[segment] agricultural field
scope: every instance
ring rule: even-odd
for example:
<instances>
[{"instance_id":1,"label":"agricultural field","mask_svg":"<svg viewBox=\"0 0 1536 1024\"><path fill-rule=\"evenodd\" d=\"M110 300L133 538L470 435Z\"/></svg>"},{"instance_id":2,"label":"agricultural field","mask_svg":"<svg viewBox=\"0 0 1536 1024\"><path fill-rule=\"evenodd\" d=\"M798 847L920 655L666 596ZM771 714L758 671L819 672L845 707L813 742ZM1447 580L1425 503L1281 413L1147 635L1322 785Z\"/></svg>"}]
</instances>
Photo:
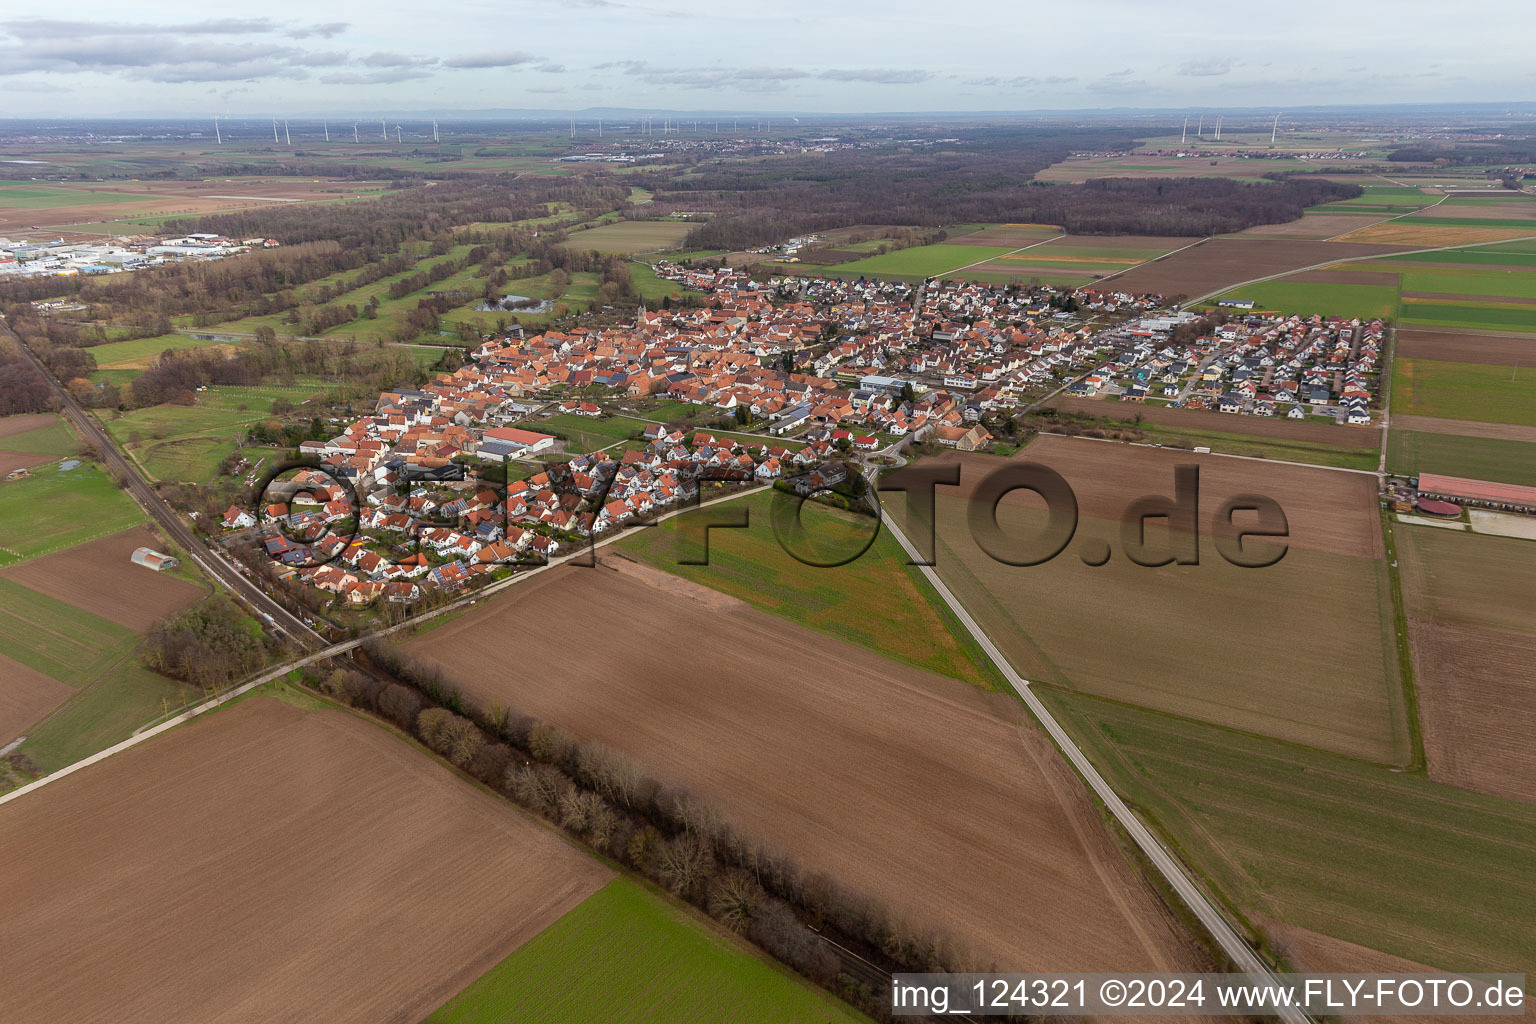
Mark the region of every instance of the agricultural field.
<instances>
[{"instance_id":1,"label":"agricultural field","mask_svg":"<svg viewBox=\"0 0 1536 1024\"><path fill-rule=\"evenodd\" d=\"M209 1019L233 1013L271 1019L321 1018L329 1021L420 1020L608 882L611 872L502 800L468 784L389 732L353 714L328 708L309 710L268 697L251 697L0 807L0 827L8 868L0 881L8 921L29 939L7 955L7 1011L20 1019ZM336 951L355 948L366 937L366 955L338 956Z\"/></svg>"},{"instance_id":2,"label":"agricultural field","mask_svg":"<svg viewBox=\"0 0 1536 1024\"><path fill-rule=\"evenodd\" d=\"M142 511L96 463L85 462L66 472L57 465L35 466L28 478L0 482L0 568L127 529L143 520Z\"/></svg>"},{"instance_id":3,"label":"agricultural field","mask_svg":"<svg viewBox=\"0 0 1536 1024\"><path fill-rule=\"evenodd\" d=\"M1219 294L1246 281L1329 264L1338 260L1366 256L1387 256L1395 251L1393 246L1299 239L1238 237L1234 236L1211 239L1161 259L1136 267L1115 279L1116 286L1125 290L1195 298Z\"/></svg>"},{"instance_id":4,"label":"agricultural field","mask_svg":"<svg viewBox=\"0 0 1536 1024\"><path fill-rule=\"evenodd\" d=\"M1423 776L1133 707L1054 687L1040 687L1041 696L1117 791L1155 823L1167 842L1284 958L1294 953L1286 933L1299 928L1443 970L1529 972L1536 963L1536 935L1528 926L1536 914L1536 807L1441 785ZM1313 959L1313 969L1353 969Z\"/></svg>"},{"instance_id":5,"label":"agricultural field","mask_svg":"<svg viewBox=\"0 0 1536 1024\"><path fill-rule=\"evenodd\" d=\"M522 429L557 434L565 439L567 452L585 453L608 447L637 436L645 429L647 423L624 416L594 417L558 413L549 417L517 424Z\"/></svg>"},{"instance_id":6,"label":"agricultural field","mask_svg":"<svg viewBox=\"0 0 1536 1024\"><path fill-rule=\"evenodd\" d=\"M0 678L5 679L5 685L0 687L0 745L6 745L29 727L72 696L76 692L70 686L5 655L0 653Z\"/></svg>"},{"instance_id":7,"label":"agricultural field","mask_svg":"<svg viewBox=\"0 0 1536 1024\"><path fill-rule=\"evenodd\" d=\"M154 531L143 525L1 570L0 576L143 635L159 621L179 614L207 592L207 588L169 572L157 572L130 562L130 554L141 545L164 551L165 544Z\"/></svg>"},{"instance_id":8,"label":"agricultural field","mask_svg":"<svg viewBox=\"0 0 1536 1024\"><path fill-rule=\"evenodd\" d=\"M6 578L0 578L0 646L8 657L75 689L82 687L104 674L138 645L139 637L129 629Z\"/></svg>"},{"instance_id":9,"label":"agricultural field","mask_svg":"<svg viewBox=\"0 0 1536 1024\"><path fill-rule=\"evenodd\" d=\"M1395 531L1430 778L1472 790L1536 803L1536 753L1528 741L1536 722L1536 681L1528 669L1536 658L1536 627L1528 611L1536 605L1536 542L1398 524Z\"/></svg>"},{"instance_id":10,"label":"agricultural field","mask_svg":"<svg viewBox=\"0 0 1536 1024\"><path fill-rule=\"evenodd\" d=\"M862 557L841 567L818 568L790 555L775 537L771 512L774 501L793 502L782 492L765 492L745 498L725 510L701 510L640 531L615 545L616 552L747 602L763 611L876 652L908 665L991 689L999 687L989 664L965 631L949 621L947 607L937 600L926 580L910 566L896 542L883 530ZM873 520L808 502L798 517L806 535L794 541L794 548L820 562L835 561L860 550L868 540ZM727 520L745 513L747 528L709 530L706 566L682 563L706 560L702 522Z\"/></svg>"},{"instance_id":11,"label":"agricultural field","mask_svg":"<svg viewBox=\"0 0 1536 1024\"><path fill-rule=\"evenodd\" d=\"M1395 424L1389 435L1387 469L1390 473L1408 475L1429 473L1532 486L1536 486L1536 449L1529 441L1465 436L1400 429Z\"/></svg>"},{"instance_id":12,"label":"agricultural field","mask_svg":"<svg viewBox=\"0 0 1536 1024\"><path fill-rule=\"evenodd\" d=\"M96 360L98 368L110 370L119 369L145 370L165 350L197 349L221 345L220 339L173 333L150 338L136 339L113 342L93 347L88 350Z\"/></svg>"},{"instance_id":13,"label":"agricultural field","mask_svg":"<svg viewBox=\"0 0 1536 1024\"><path fill-rule=\"evenodd\" d=\"M993 560L975 543L968 526L970 494L983 477L1007 463L993 456L961 456L961 487L937 490L937 571L1026 678L1250 732L1385 763L1406 764L1413 755L1393 629L1394 615L1373 476L1041 435L1019 457L1055 468L1075 491L1081 520L1071 549L1041 566L1017 567ZM1192 463L1200 469L1199 565L1133 565L1125 553L1124 511L1143 495L1173 495L1174 467ZM1278 563L1261 569L1235 567L1217 553L1207 519L1228 496L1263 494L1280 504L1288 523L1288 548ZM1034 537L1044 528L1045 510L1029 491L1013 491L996 508L997 523L1011 536ZM1156 555L1189 538L1154 520L1147 527L1147 547ZM1084 564L1096 550L1112 552L1106 565ZM1266 551L1261 540L1244 545Z\"/></svg>"},{"instance_id":14,"label":"agricultural field","mask_svg":"<svg viewBox=\"0 0 1536 1024\"><path fill-rule=\"evenodd\" d=\"M1536 426L1536 370L1522 375L1517 368L1485 363L1465 363L1413 358L1399 358L1395 360L1391 400L1391 412L1425 417L1479 421L1493 423Z\"/></svg>"},{"instance_id":15,"label":"agricultural field","mask_svg":"<svg viewBox=\"0 0 1536 1024\"><path fill-rule=\"evenodd\" d=\"M492 1024L499 1021L559 1021L568 1024L606 1024L619 1018L639 1024L685 1024L727 1020L744 1024L830 1024L866 1020L849 1008L754 954L707 923L630 880L621 877L610 882L544 930L430 1017L427 1024ZM582 965L579 977L571 973L575 964Z\"/></svg>"},{"instance_id":16,"label":"agricultural field","mask_svg":"<svg viewBox=\"0 0 1536 1024\"><path fill-rule=\"evenodd\" d=\"M1028 282L1038 278L1041 282L1074 284L1110 278L1183 247L1193 244L1198 239L1149 236L1121 236L1111 237L1058 235L1034 244L1026 243L1024 250L1006 254L952 276L998 284L997 275L1005 275L1008 281Z\"/></svg>"},{"instance_id":17,"label":"agricultural field","mask_svg":"<svg viewBox=\"0 0 1536 1024\"><path fill-rule=\"evenodd\" d=\"M45 773L52 773L130 737L135 731L166 714L177 711L204 695L195 687L143 668L134 658L128 658L85 688L74 692L44 717L37 715L17 726L16 733L25 733L25 742L17 749Z\"/></svg>"},{"instance_id":18,"label":"agricultural field","mask_svg":"<svg viewBox=\"0 0 1536 1024\"><path fill-rule=\"evenodd\" d=\"M1219 298L1253 300L1256 304L1255 310L1308 315L1321 313L1365 320L1392 317L1395 311L1398 297L1396 289L1390 285L1312 282L1290 279L1243 286Z\"/></svg>"},{"instance_id":19,"label":"agricultural field","mask_svg":"<svg viewBox=\"0 0 1536 1024\"><path fill-rule=\"evenodd\" d=\"M834 269L838 277L864 276L907 281L916 281L929 277L948 275L973 264L979 264L1011 252L1014 247L988 246L965 244L942 243L932 245L916 246L837 265Z\"/></svg>"},{"instance_id":20,"label":"agricultural field","mask_svg":"<svg viewBox=\"0 0 1536 1024\"><path fill-rule=\"evenodd\" d=\"M1136 417L1135 426L1152 432L1165 427L1170 433L1211 436L1226 435L1244 435L1282 449L1306 450L1335 449L1349 456L1380 449L1380 428L1341 425L1330 421L1293 421L1288 419L1224 414L1215 411L1146 405L1134 406L1107 402L1100 399L1061 395L1051 400L1050 406L1062 412L1108 418Z\"/></svg>"},{"instance_id":21,"label":"agricultural field","mask_svg":"<svg viewBox=\"0 0 1536 1024\"><path fill-rule=\"evenodd\" d=\"M756 610L741 600L611 555L594 568L563 567L521 584L407 643L408 651L442 664L474 703L492 701L628 753L664 783L686 785L744 831L776 848L792 850L805 869L824 872L1000 962L1025 970L1189 964L1192 960L1144 884L1136 877L1070 770L1010 698L900 664ZM525 644L508 660L508 635L573 636L583 641Z\"/></svg>"},{"instance_id":22,"label":"agricultural field","mask_svg":"<svg viewBox=\"0 0 1536 1024\"><path fill-rule=\"evenodd\" d=\"M16 415L0 419L0 479L16 469L30 469L74 453L77 448L76 439L62 419L51 413Z\"/></svg>"},{"instance_id":23,"label":"agricultural field","mask_svg":"<svg viewBox=\"0 0 1536 1024\"><path fill-rule=\"evenodd\" d=\"M169 404L146 407L119 414L98 413L109 433L149 474L158 479L206 482L214 477L222 460L236 448L249 425L270 418L274 401L284 400L296 407L325 390L319 383L290 385L214 386L197 395L193 406Z\"/></svg>"},{"instance_id":24,"label":"agricultural field","mask_svg":"<svg viewBox=\"0 0 1536 1024\"><path fill-rule=\"evenodd\" d=\"M119 181L108 183L0 183L0 235L50 234L55 238L59 228L76 235L108 235L152 227L168 219L292 202L327 202L368 198L379 193L384 184L283 178L240 178L230 179Z\"/></svg>"},{"instance_id":25,"label":"agricultural field","mask_svg":"<svg viewBox=\"0 0 1536 1024\"><path fill-rule=\"evenodd\" d=\"M589 229L569 231L566 247L574 249L627 254L677 248L688 233L697 225L689 222L660 220L647 221L620 220Z\"/></svg>"}]
</instances>

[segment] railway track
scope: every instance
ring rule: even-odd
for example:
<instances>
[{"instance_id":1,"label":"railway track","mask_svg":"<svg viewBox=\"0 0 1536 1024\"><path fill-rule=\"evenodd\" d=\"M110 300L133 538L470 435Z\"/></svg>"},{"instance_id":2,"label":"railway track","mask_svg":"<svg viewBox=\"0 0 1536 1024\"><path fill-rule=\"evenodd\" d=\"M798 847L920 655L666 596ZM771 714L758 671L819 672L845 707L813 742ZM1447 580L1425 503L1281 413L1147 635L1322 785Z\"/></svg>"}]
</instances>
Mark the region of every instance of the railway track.
<instances>
[{"instance_id":1,"label":"railway track","mask_svg":"<svg viewBox=\"0 0 1536 1024\"><path fill-rule=\"evenodd\" d=\"M245 576L228 560L203 541L160 496L138 468L117 446L110 436L91 415L74 400L42 363L7 326L0 324L0 329L48 381L60 404L59 410L79 435L96 449L99 459L122 481L123 487L172 540L179 545L200 568L264 619L268 628L278 630L308 650L326 646L329 641Z\"/></svg>"}]
</instances>

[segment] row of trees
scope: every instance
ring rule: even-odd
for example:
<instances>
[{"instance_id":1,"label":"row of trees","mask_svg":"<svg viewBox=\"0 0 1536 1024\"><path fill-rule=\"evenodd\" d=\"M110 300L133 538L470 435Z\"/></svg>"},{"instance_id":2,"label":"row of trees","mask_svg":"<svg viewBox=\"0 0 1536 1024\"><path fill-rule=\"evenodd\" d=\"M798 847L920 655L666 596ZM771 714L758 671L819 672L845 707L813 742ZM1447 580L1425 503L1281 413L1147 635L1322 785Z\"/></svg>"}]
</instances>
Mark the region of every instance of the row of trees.
<instances>
[{"instance_id":1,"label":"row of trees","mask_svg":"<svg viewBox=\"0 0 1536 1024\"><path fill-rule=\"evenodd\" d=\"M918 928L824 875L806 872L788 855L769 848L731 826L716 809L685 790L662 785L628 757L600 744L578 740L559 728L498 706L474 709L435 666L403 654L379 641L366 644L367 659L389 675L339 668L324 678L322 688L340 699L388 719L460 768L607 855L622 861L762 947L768 953L880 1019L889 1018L887 993L853 979L832 947L806 925L893 971L936 971L976 969L953 943L931 930Z\"/></svg>"}]
</instances>

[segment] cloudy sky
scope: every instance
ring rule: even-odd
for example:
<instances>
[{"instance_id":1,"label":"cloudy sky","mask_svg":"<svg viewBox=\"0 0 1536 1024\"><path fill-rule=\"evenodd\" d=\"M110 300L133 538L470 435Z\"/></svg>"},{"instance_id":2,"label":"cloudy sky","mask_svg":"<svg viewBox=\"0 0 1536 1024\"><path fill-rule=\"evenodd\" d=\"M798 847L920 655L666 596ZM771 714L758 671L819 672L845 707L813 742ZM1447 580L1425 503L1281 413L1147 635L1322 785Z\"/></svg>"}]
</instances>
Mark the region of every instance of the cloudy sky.
<instances>
[{"instance_id":1,"label":"cloudy sky","mask_svg":"<svg viewBox=\"0 0 1536 1024\"><path fill-rule=\"evenodd\" d=\"M219 5L149 0L128 4L84 0L47 19L0 13L0 117L230 113L237 116L348 114L400 110L623 107L686 110L829 112L1254 106L1536 100L1535 9L1527 1L1491 0L1467 17L1442 0L1291 0L1282 7L1190 0L1171 5L1141 0L1102 0L1072 5L1031 0L792 0L738 5L679 0L503 0L359 5L269 0L246 17L209 16Z\"/></svg>"}]
</instances>

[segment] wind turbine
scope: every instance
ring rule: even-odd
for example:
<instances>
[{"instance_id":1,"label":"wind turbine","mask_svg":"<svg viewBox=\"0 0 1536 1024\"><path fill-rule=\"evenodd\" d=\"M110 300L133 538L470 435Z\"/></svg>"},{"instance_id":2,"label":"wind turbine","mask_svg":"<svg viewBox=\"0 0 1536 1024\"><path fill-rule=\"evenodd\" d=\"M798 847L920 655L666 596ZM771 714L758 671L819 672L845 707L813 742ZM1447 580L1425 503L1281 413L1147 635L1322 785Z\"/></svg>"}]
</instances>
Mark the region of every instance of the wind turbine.
<instances>
[{"instance_id":1,"label":"wind turbine","mask_svg":"<svg viewBox=\"0 0 1536 1024\"><path fill-rule=\"evenodd\" d=\"M329 140L328 125L328 120L323 120L323 127L325 135L325 140L328 144Z\"/></svg>"},{"instance_id":2,"label":"wind turbine","mask_svg":"<svg viewBox=\"0 0 1536 1024\"><path fill-rule=\"evenodd\" d=\"M381 129L381 137L387 141L387 129L385 123L385 121L382 117L380 121Z\"/></svg>"},{"instance_id":3,"label":"wind turbine","mask_svg":"<svg viewBox=\"0 0 1536 1024\"><path fill-rule=\"evenodd\" d=\"M1218 142L1221 137L1221 128L1223 115L1218 115L1215 133L1215 138Z\"/></svg>"},{"instance_id":4,"label":"wind turbine","mask_svg":"<svg viewBox=\"0 0 1536 1024\"><path fill-rule=\"evenodd\" d=\"M1272 126L1271 146L1275 146L1278 124L1279 112L1276 113Z\"/></svg>"},{"instance_id":5,"label":"wind turbine","mask_svg":"<svg viewBox=\"0 0 1536 1024\"><path fill-rule=\"evenodd\" d=\"M275 144L279 142L277 119L273 118L272 124L274 135L274 142Z\"/></svg>"},{"instance_id":6,"label":"wind turbine","mask_svg":"<svg viewBox=\"0 0 1536 1024\"><path fill-rule=\"evenodd\" d=\"M1184 145L1187 139L1187 126L1188 118L1187 115L1184 119L1183 128L1181 134L1181 146Z\"/></svg>"},{"instance_id":7,"label":"wind turbine","mask_svg":"<svg viewBox=\"0 0 1536 1024\"><path fill-rule=\"evenodd\" d=\"M359 145L360 141L358 131L358 125L355 121L353 128L354 134L354 143Z\"/></svg>"},{"instance_id":8,"label":"wind turbine","mask_svg":"<svg viewBox=\"0 0 1536 1024\"><path fill-rule=\"evenodd\" d=\"M433 135L434 143L440 143L440 138L437 121L434 119L432 123L433 127Z\"/></svg>"},{"instance_id":9,"label":"wind turbine","mask_svg":"<svg viewBox=\"0 0 1536 1024\"><path fill-rule=\"evenodd\" d=\"M402 130L401 125L397 124L396 128L397 138L397 145L402 144Z\"/></svg>"},{"instance_id":10,"label":"wind turbine","mask_svg":"<svg viewBox=\"0 0 1536 1024\"><path fill-rule=\"evenodd\" d=\"M283 124L285 144L291 147L291 135L289 132L289 125L287 119L284 119Z\"/></svg>"},{"instance_id":11,"label":"wind turbine","mask_svg":"<svg viewBox=\"0 0 1536 1024\"><path fill-rule=\"evenodd\" d=\"M215 115L214 120L217 144L222 145L222 137L219 125L219 119L218 115Z\"/></svg>"},{"instance_id":12,"label":"wind turbine","mask_svg":"<svg viewBox=\"0 0 1536 1024\"><path fill-rule=\"evenodd\" d=\"M1199 117L1199 121L1197 127L1197 138L1203 138L1203 112Z\"/></svg>"}]
</instances>

